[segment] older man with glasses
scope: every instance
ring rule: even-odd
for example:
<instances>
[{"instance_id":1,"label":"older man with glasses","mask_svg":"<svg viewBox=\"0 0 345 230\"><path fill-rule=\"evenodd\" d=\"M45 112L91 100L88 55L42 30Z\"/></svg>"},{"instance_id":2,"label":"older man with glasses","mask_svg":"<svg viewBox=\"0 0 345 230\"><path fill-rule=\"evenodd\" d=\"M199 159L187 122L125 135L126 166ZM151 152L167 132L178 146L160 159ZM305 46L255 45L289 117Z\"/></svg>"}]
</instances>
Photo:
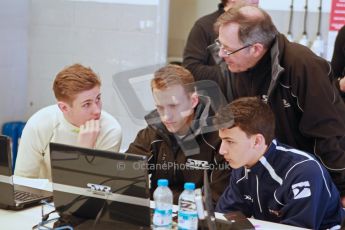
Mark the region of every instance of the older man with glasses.
<instances>
[{"instance_id":1,"label":"older man with glasses","mask_svg":"<svg viewBox=\"0 0 345 230\"><path fill-rule=\"evenodd\" d=\"M196 81L205 80L211 80L217 82L220 88L227 98L226 89L229 84L228 82L227 69L225 63L218 65L221 60L218 55L218 47L214 43L214 41L217 36L213 28L213 26L219 16L239 2L244 2L249 4L258 5L259 0L221 0L216 11L202 17L197 20L190 31L183 55L183 60L182 65L192 73Z\"/></svg>"},{"instance_id":2,"label":"older man with glasses","mask_svg":"<svg viewBox=\"0 0 345 230\"><path fill-rule=\"evenodd\" d=\"M257 96L269 104L276 116L276 135L279 140L291 146L314 154L319 161L328 169L343 198L345 195L345 107L336 89L331 82L333 78L330 64L325 60L317 56L306 47L288 41L286 37L278 32L269 15L260 8L247 5L239 5L222 14L216 21L215 28L219 35L215 43L219 48L219 56L224 59L227 66L231 85L227 89L227 93L233 99L248 96ZM345 204L344 197L341 203Z\"/></svg>"}]
</instances>

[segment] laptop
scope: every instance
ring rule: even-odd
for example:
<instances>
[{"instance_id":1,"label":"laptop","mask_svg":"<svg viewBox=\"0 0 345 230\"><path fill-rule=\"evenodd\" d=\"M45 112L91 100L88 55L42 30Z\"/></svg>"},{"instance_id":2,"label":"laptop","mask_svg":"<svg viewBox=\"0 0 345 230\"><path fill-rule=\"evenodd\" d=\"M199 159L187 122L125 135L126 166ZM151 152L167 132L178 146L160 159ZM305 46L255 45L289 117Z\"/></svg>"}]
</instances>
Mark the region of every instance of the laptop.
<instances>
[{"instance_id":1,"label":"laptop","mask_svg":"<svg viewBox=\"0 0 345 230\"><path fill-rule=\"evenodd\" d=\"M207 172L205 169L204 174L204 184L203 188L204 198L204 206L207 214L206 217L206 221L202 222L202 226L207 226L207 229L212 230L255 230L255 228L250 221L246 218L244 214L240 212L232 212L224 214L225 219L227 220L217 219L215 217L214 206L212 200L212 195L208 177Z\"/></svg>"},{"instance_id":2,"label":"laptop","mask_svg":"<svg viewBox=\"0 0 345 230\"><path fill-rule=\"evenodd\" d=\"M52 176L54 200L55 207L60 216L60 221L61 225L72 225L74 229L150 229L151 219L149 182L147 166L147 157L140 155L124 153L118 153L66 145L54 143L50 143L50 155L52 171ZM58 222L55 226L59 226Z\"/></svg>"},{"instance_id":3,"label":"laptop","mask_svg":"<svg viewBox=\"0 0 345 230\"><path fill-rule=\"evenodd\" d=\"M18 210L40 204L42 200L46 200L49 203L52 199L52 193L48 191L15 184L13 183L12 164L11 143L9 137L4 135L0 135L0 189L1 193L0 200L0 208L7 209Z\"/></svg>"}]
</instances>

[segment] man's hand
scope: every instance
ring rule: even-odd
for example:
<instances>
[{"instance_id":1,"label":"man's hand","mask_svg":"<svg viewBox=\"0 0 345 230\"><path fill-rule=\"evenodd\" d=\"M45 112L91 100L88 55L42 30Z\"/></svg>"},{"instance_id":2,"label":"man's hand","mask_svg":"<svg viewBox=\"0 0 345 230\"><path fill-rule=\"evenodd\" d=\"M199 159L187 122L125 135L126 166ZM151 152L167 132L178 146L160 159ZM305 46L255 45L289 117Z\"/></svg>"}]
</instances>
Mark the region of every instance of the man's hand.
<instances>
[{"instance_id":1,"label":"man's hand","mask_svg":"<svg viewBox=\"0 0 345 230\"><path fill-rule=\"evenodd\" d=\"M85 123L85 124L80 126L79 134L77 144L82 147L88 148L92 148L94 147L98 136L100 132L100 121L98 120L90 120Z\"/></svg>"}]
</instances>

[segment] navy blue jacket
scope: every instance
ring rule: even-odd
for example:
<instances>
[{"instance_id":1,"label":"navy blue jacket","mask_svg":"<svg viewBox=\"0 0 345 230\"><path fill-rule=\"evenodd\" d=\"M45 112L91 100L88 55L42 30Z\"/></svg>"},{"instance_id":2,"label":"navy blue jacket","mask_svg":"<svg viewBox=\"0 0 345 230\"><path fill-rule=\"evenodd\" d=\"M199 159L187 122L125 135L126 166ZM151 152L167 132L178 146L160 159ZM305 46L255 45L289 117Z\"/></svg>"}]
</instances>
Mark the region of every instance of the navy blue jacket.
<instances>
[{"instance_id":1,"label":"navy blue jacket","mask_svg":"<svg viewBox=\"0 0 345 230\"><path fill-rule=\"evenodd\" d=\"M341 221L345 216L345 212L342 208L340 202L339 193L336 187L333 183L326 169L316 160L310 155L301 151L279 143L275 140L273 140L268 150L253 167L249 169L244 167L233 170L231 175L230 184L219 199L216 209L216 211L224 213L231 211L241 211L248 217L253 217L257 219L303 227L315 229L325 229L340 225Z\"/></svg>"}]
</instances>

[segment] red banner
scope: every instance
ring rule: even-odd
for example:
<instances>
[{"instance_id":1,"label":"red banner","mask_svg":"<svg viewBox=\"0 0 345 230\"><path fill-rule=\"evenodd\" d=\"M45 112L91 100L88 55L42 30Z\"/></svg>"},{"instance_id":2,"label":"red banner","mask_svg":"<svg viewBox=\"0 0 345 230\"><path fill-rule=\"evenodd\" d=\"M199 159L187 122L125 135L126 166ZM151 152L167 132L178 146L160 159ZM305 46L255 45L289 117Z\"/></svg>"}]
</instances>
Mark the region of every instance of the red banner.
<instances>
[{"instance_id":1,"label":"red banner","mask_svg":"<svg viewBox=\"0 0 345 230\"><path fill-rule=\"evenodd\" d=\"M332 31L338 31L345 23L345 0L332 0L332 4L330 14L330 23L329 30Z\"/></svg>"}]
</instances>

